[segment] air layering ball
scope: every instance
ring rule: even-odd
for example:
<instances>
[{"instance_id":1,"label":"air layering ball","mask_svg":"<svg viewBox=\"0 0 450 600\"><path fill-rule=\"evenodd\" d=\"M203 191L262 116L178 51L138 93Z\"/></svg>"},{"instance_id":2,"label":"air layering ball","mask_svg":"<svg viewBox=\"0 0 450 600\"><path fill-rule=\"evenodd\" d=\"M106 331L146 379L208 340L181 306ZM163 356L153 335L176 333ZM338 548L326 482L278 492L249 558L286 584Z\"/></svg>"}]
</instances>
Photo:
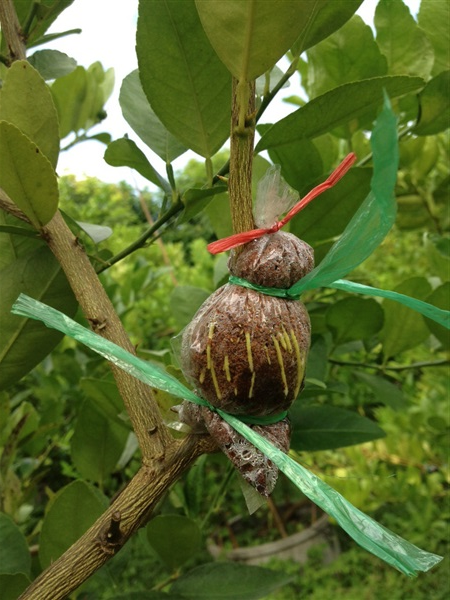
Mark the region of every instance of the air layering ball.
<instances>
[{"instance_id":1,"label":"air layering ball","mask_svg":"<svg viewBox=\"0 0 450 600\"><path fill-rule=\"evenodd\" d=\"M226 284L209 297L201 307L185 330L182 339L181 359L183 372L196 388L197 392L214 406L234 415L264 416L279 413L287 409L297 397L303 386L307 354L310 343L310 322L305 307L300 302L271 296L235 284ZM232 254L229 263L230 272L254 284L276 288L288 288L313 269L313 252L309 245L289 233L278 232L266 235L247 244L241 252Z\"/></svg>"}]
</instances>

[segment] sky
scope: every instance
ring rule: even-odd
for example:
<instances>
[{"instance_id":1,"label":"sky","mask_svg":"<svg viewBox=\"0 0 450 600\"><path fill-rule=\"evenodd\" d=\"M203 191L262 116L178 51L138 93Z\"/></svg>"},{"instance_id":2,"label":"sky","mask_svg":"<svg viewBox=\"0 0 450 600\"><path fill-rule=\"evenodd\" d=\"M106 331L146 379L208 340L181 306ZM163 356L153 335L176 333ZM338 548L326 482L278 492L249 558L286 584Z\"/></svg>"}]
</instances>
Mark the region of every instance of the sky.
<instances>
[{"instance_id":1,"label":"sky","mask_svg":"<svg viewBox=\"0 0 450 600\"><path fill-rule=\"evenodd\" d=\"M107 118L89 134L105 131L111 134L113 139L117 139L127 134L146 154L151 163L160 173L165 174L165 164L143 144L123 118L118 100L121 83L126 75L138 67L135 51L135 38L138 8L138 0L75 0L72 5L61 14L48 32L59 32L75 28L81 28L83 33L58 40L44 47L59 50L74 58L78 64L87 67L95 61L100 61L105 69L113 67L115 71L115 86L114 91L106 106ZM106 182L116 182L124 180L139 187L151 187L148 181L144 179L127 167L111 167L102 159L106 147L101 143L92 141L78 144L67 152L61 153L58 165L58 174L74 173L80 179L90 175ZM282 118L294 110L294 106L279 101L270 106L264 117L265 122L273 122ZM377 0L365 0L357 13L369 24L372 23ZM174 169L182 168L188 159L197 156L190 152L174 161ZM420 0L405 0L412 14L417 15ZM287 96L299 92L291 87L281 91ZM36 50L45 48L41 45Z\"/></svg>"}]
</instances>

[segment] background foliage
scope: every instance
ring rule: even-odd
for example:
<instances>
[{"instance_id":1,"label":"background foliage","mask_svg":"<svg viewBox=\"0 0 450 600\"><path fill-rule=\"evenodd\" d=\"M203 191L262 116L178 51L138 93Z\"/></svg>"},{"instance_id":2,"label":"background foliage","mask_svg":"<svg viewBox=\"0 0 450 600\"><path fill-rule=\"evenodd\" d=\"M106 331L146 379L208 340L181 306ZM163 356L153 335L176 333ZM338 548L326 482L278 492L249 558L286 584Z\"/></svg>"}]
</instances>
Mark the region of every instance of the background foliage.
<instances>
[{"instance_id":1,"label":"background foliage","mask_svg":"<svg viewBox=\"0 0 450 600\"><path fill-rule=\"evenodd\" d=\"M368 135L386 89L398 115L401 159L397 185L398 215L396 225L379 249L350 276L355 281L405 293L449 309L448 124L449 50L448 3L423 0L416 21L402 0L379 0L373 31L354 12L362 2L297 2L295 22L286 8L266 15L264 2L256 2L252 43L246 47L244 2L141 1L137 37L138 68L121 83L120 103L125 117L141 142L125 138L111 141L107 134L90 132L104 117L104 105L112 90L113 72L96 62L86 69L58 51L36 50L52 21L70 2L15 0L18 15L28 37L30 67L24 78L18 63L0 69L4 82L0 99L0 184L34 224L49 221L58 203L71 227L78 233L141 357L159 362L181 377L170 338L179 332L207 296L226 280L226 258L209 256L206 242L232 233L225 185L214 175L226 172L227 150L220 150L229 134L231 76L258 79L258 129L254 171L255 182L272 161L280 164L285 180L302 195L325 176L349 150L355 151L360 161L344 180L292 220L290 230L313 246L319 263L367 194L371 175ZM83 321L61 269L32 228L0 210L0 332L0 511L0 587L5 600L12 599L43 569L81 535L139 468L139 448L107 365L93 353L37 324L23 323L9 314L12 302L22 290ZM446 331L394 302L358 298L328 289L305 293L313 334L305 389L292 411L294 456L317 472L355 504L419 546L443 555L448 538L448 336ZM411 583L353 546L340 534L343 555L330 566L322 566L322 548L313 551L306 565L271 563L276 572L213 561L206 550L208 538L219 539L224 548L256 542L249 527L237 538L230 534L230 519L246 510L237 479L222 456L203 456L168 494L155 517L123 550L72 596L82 598L173 598L228 597L289 599L304 596L320 599L340 594L350 598L445 598L449 592L445 565ZM106 144L105 159L111 165L133 167L153 185L151 191L87 180L54 176L60 136L65 147L93 138ZM288 98L297 110L275 124L259 124L259 117L289 76L301 83L301 95ZM274 496L275 506L306 501L282 477ZM268 539L277 534L272 504L257 511ZM170 162L190 148L206 160L189 162L183 171L174 173ZM167 163L166 174L158 174L145 155L149 147ZM287 76L272 65L286 52L292 62ZM168 420L173 399L157 391L158 402ZM278 39L267 32L282 31L288 23L291 33ZM40 196L29 192L40 172ZM236 44L230 44L223 31L236 31ZM313 20L308 31L303 26L306 16ZM34 124L45 120L44 132ZM268 45L265 58L258 50Z\"/></svg>"}]
</instances>

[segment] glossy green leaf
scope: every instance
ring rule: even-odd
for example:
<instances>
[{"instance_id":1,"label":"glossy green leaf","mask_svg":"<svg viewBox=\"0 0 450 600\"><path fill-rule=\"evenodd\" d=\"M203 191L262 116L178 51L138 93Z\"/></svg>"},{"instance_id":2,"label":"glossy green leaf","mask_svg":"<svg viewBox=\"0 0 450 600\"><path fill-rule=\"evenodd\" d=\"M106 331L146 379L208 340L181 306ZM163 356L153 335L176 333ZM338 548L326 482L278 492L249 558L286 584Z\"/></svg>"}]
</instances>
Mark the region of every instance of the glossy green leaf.
<instances>
[{"instance_id":1,"label":"glossy green leaf","mask_svg":"<svg viewBox=\"0 0 450 600\"><path fill-rule=\"evenodd\" d=\"M141 0L139 4L139 14L137 34L137 53L142 86L154 112L169 131L186 146L204 157L211 157L223 144L229 136L229 117L231 109L231 77L214 52L202 28L193 0Z\"/></svg>"},{"instance_id":2,"label":"glossy green leaf","mask_svg":"<svg viewBox=\"0 0 450 600\"><path fill-rule=\"evenodd\" d=\"M135 170L148 180L165 191L166 193L171 194L171 189L169 183L154 169L144 154L135 143L135 142L127 138L121 138L110 143L105 151L104 158L109 165L118 167L125 166L129 167Z\"/></svg>"},{"instance_id":3,"label":"glossy green leaf","mask_svg":"<svg viewBox=\"0 0 450 600\"><path fill-rule=\"evenodd\" d=\"M310 23L319 7L326 4L328 0L280 0L276 3L262 0L196 0L196 4L203 27L213 47L232 75L242 81L252 81L270 69L289 49L301 34L309 29Z\"/></svg>"},{"instance_id":4,"label":"glossy green leaf","mask_svg":"<svg viewBox=\"0 0 450 600\"><path fill-rule=\"evenodd\" d=\"M227 187L220 185L204 189L192 188L186 191L183 195L182 200L185 206L182 214L179 220L180 223L185 222L191 219L200 212L206 208L215 195L222 194L227 191Z\"/></svg>"},{"instance_id":5,"label":"glossy green leaf","mask_svg":"<svg viewBox=\"0 0 450 600\"><path fill-rule=\"evenodd\" d=\"M426 86L419 95L419 100L421 109L419 122L413 131L418 135L433 135L449 128L450 124L450 100L449 96L450 82L450 71L444 71L428 82Z\"/></svg>"},{"instance_id":6,"label":"glossy green leaf","mask_svg":"<svg viewBox=\"0 0 450 600\"><path fill-rule=\"evenodd\" d=\"M326 314L326 324L332 333L335 344L341 344L355 340L367 340L381 330L384 320L384 315L383 310L379 303L372 299L365 299L353 296L337 301L331 305Z\"/></svg>"},{"instance_id":7,"label":"glossy green leaf","mask_svg":"<svg viewBox=\"0 0 450 600\"><path fill-rule=\"evenodd\" d=\"M304 30L291 49L292 53L297 56L309 48L317 44L342 27L352 16L363 2L363 0L347 0L344 2L338 2L331 0L330 1L316 5L317 10L308 25Z\"/></svg>"},{"instance_id":8,"label":"glossy green leaf","mask_svg":"<svg viewBox=\"0 0 450 600\"><path fill-rule=\"evenodd\" d=\"M76 480L59 490L53 499L45 515L42 525L39 544L39 559L42 567L46 568L69 548L74 542L78 540L95 521L107 509L107 501L96 488L81 480Z\"/></svg>"},{"instance_id":9,"label":"glossy green leaf","mask_svg":"<svg viewBox=\"0 0 450 600\"><path fill-rule=\"evenodd\" d=\"M4 235L0 235L0 270L6 267L17 258L19 258L43 246L43 241L39 238L38 234L32 226L27 224L3 211L0 211L0 225L4 228L13 230ZM19 230L17 235L14 234L14 230Z\"/></svg>"},{"instance_id":10,"label":"glossy green leaf","mask_svg":"<svg viewBox=\"0 0 450 600\"><path fill-rule=\"evenodd\" d=\"M171 592L179 593L184 598L191 600L256 600L266 597L290 582L291 577L282 572L255 566L229 562L217 562L205 564L190 571L178 578L171 587Z\"/></svg>"},{"instance_id":11,"label":"glossy green leaf","mask_svg":"<svg viewBox=\"0 0 450 600\"><path fill-rule=\"evenodd\" d=\"M430 42L422 29L418 27L408 8L402 0L380 0L376 8L374 19L377 35L377 42L389 65L389 74L397 75L414 75L429 79L434 61L434 52Z\"/></svg>"},{"instance_id":12,"label":"glossy green leaf","mask_svg":"<svg viewBox=\"0 0 450 600\"><path fill-rule=\"evenodd\" d=\"M363 443L386 436L384 431L373 421L354 412L331 406L310 406L302 408L300 403L296 404L290 412L292 427L291 447L298 451L314 451L338 448Z\"/></svg>"},{"instance_id":13,"label":"glossy green leaf","mask_svg":"<svg viewBox=\"0 0 450 600\"><path fill-rule=\"evenodd\" d=\"M186 152L187 148L172 135L161 122L153 111L143 90L139 77L139 73L136 69L124 78L120 91L119 100L124 118L142 141L162 159L167 163L171 162L179 156Z\"/></svg>"},{"instance_id":14,"label":"glossy green leaf","mask_svg":"<svg viewBox=\"0 0 450 600\"><path fill-rule=\"evenodd\" d=\"M90 377L85 377L80 380L79 384L86 396L95 405L95 409L99 412L106 418L113 421L117 424L128 429L131 427L128 423L128 417L120 394L114 381L110 381L102 379L97 379Z\"/></svg>"},{"instance_id":15,"label":"glossy green leaf","mask_svg":"<svg viewBox=\"0 0 450 600\"><path fill-rule=\"evenodd\" d=\"M19 528L9 516L0 512L0 574L14 574L18 573L29 574L31 565L31 557L25 537Z\"/></svg>"},{"instance_id":16,"label":"glossy green leaf","mask_svg":"<svg viewBox=\"0 0 450 600\"><path fill-rule=\"evenodd\" d=\"M85 401L78 414L71 443L71 454L74 465L84 479L103 485L105 481L114 471L126 444L128 431L125 427L106 417L97 410L93 401L90 399Z\"/></svg>"},{"instance_id":17,"label":"glossy green leaf","mask_svg":"<svg viewBox=\"0 0 450 600\"><path fill-rule=\"evenodd\" d=\"M30 585L31 581L24 573L18 573L13 575L9 574L0 575L0 584L1 596L2 600L16 600L26 588Z\"/></svg>"},{"instance_id":18,"label":"glossy green leaf","mask_svg":"<svg viewBox=\"0 0 450 600\"><path fill-rule=\"evenodd\" d=\"M310 97L315 97L341 85L350 82L358 81L387 74L387 63L374 39L371 28L363 22L360 17L354 16L339 30L316 46L308 50L308 79L306 88Z\"/></svg>"},{"instance_id":19,"label":"glossy green leaf","mask_svg":"<svg viewBox=\"0 0 450 600\"><path fill-rule=\"evenodd\" d=\"M26 293L64 311L72 316L76 311L77 304L67 280L53 254L38 241L26 237L3 234L0 237L0 249L4 246L5 238L11 239L11 249L8 264L4 264L0 271L1 288L0 301L0 367L0 389L3 389L20 379L45 357L61 339L61 335L46 328L33 321L22 318L11 318L10 314L11 306L21 292Z\"/></svg>"},{"instance_id":20,"label":"glossy green leaf","mask_svg":"<svg viewBox=\"0 0 450 600\"><path fill-rule=\"evenodd\" d=\"M450 310L450 282L447 282L435 289L433 291L426 299L426 301L439 308L446 310ZM427 325L432 334L438 339L446 350L450 350L450 332L430 319L425 319Z\"/></svg>"},{"instance_id":21,"label":"glossy green leaf","mask_svg":"<svg viewBox=\"0 0 450 600\"><path fill-rule=\"evenodd\" d=\"M201 548L202 544L202 533L196 522L182 515L170 514L155 516L146 527L147 539L160 558L172 571L179 568L198 552Z\"/></svg>"},{"instance_id":22,"label":"glossy green leaf","mask_svg":"<svg viewBox=\"0 0 450 600\"><path fill-rule=\"evenodd\" d=\"M311 203L292 220L290 231L313 247L326 240L331 240L342 233L347 225L366 197L370 189L370 182L372 170L368 168L352 168L337 185L323 193L320 197ZM324 178L322 174L320 181ZM315 180L314 184L319 183Z\"/></svg>"},{"instance_id":23,"label":"glossy green leaf","mask_svg":"<svg viewBox=\"0 0 450 600\"><path fill-rule=\"evenodd\" d=\"M36 52L28 58L29 63L36 69L45 80L51 80L68 75L77 68L77 63L75 59L60 51L47 49L48 50L41 50Z\"/></svg>"},{"instance_id":24,"label":"glossy green leaf","mask_svg":"<svg viewBox=\"0 0 450 600\"><path fill-rule=\"evenodd\" d=\"M395 410L405 409L407 403L400 387L389 381L385 378L380 376L367 373L361 370L354 370L354 376L365 384L370 388L374 395L376 401Z\"/></svg>"},{"instance_id":25,"label":"glossy green leaf","mask_svg":"<svg viewBox=\"0 0 450 600\"><path fill-rule=\"evenodd\" d=\"M383 302L383 306L385 313L385 322L383 330L381 334L383 347L383 355L387 359L416 346L423 342L429 335L429 331L423 319L414 311L402 305L392 301L387 300ZM424 299L431 293L431 286L425 278L415 277L405 281L395 288L394 291L420 299Z\"/></svg>"},{"instance_id":26,"label":"glossy green leaf","mask_svg":"<svg viewBox=\"0 0 450 600\"><path fill-rule=\"evenodd\" d=\"M314 138L331 131L351 121L355 121L355 129L359 121L365 121L375 116L376 110L382 106L384 89L391 99L410 93L417 92L424 86L422 78L402 76L391 77L381 77L345 84L314 99L301 108L281 120L270 128L262 137L256 147L256 152L271 148L277 148L290 144L303 137Z\"/></svg>"},{"instance_id":27,"label":"glossy green leaf","mask_svg":"<svg viewBox=\"0 0 450 600\"><path fill-rule=\"evenodd\" d=\"M14 62L7 72L0 94L0 120L13 124L37 146L42 154L46 156L55 169L59 152L59 131L57 114L51 93L44 80L35 68L30 65L26 60ZM23 161L27 160L25 155Z\"/></svg>"},{"instance_id":28,"label":"glossy green leaf","mask_svg":"<svg viewBox=\"0 0 450 600\"><path fill-rule=\"evenodd\" d=\"M448 281L450 274L450 236L446 235L432 234L425 234L424 239L429 263L431 267L430 271L434 275L439 276L442 282Z\"/></svg>"},{"instance_id":29,"label":"glossy green leaf","mask_svg":"<svg viewBox=\"0 0 450 600\"><path fill-rule=\"evenodd\" d=\"M298 140L291 144L269 150L269 156L274 163L281 165L281 174L284 180L294 189L299 191L303 190L323 173L323 164L319 152L313 142L310 139L304 138Z\"/></svg>"},{"instance_id":30,"label":"glossy green leaf","mask_svg":"<svg viewBox=\"0 0 450 600\"><path fill-rule=\"evenodd\" d=\"M229 206L229 201L228 192L214 197L212 202L208 204L205 210L205 214L207 215L215 234L218 239L231 235L233 231Z\"/></svg>"},{"instance_id":31,"label":"glossy green leaf","mask_svg":"<svg viewBox=\"0 0 450 600\"><path fill-rule=\"evenodd\" d=\"M49 160L41 152L38 147L15 126L4 121L0 121L0 185L16 205L30 220L36 228L40 228L49 222L57 210L59 197L56 174Z\"/></svg>"},{"instance_id":32,"label":"glossy green leaf","mask_svg":"<svg viewBox=\"0 0 450 600\"><path fill-rule=\"evenodd\" d=\"M450 41L450 27L448 26L450 21L450 3L445 0L421 0L418 18L419 25L425 32L433 47L435 57L433 69L433 75L438 75L441 71L450 69L450 55L449 51Z\"/></svg>"},{"instance_id":33,"label":"glossy green leaf","mask_svg":"<svg viewBox=\"0 0 450 600\"><path fill-rule=\"evenodd\" d=\"M170 306L173 313L179 326L182 327L186 326L190 321L203 302L209 297L210 292L201 288L190 286L177 286L173 291L170 298Z\"/></svg>"}]
</instances>

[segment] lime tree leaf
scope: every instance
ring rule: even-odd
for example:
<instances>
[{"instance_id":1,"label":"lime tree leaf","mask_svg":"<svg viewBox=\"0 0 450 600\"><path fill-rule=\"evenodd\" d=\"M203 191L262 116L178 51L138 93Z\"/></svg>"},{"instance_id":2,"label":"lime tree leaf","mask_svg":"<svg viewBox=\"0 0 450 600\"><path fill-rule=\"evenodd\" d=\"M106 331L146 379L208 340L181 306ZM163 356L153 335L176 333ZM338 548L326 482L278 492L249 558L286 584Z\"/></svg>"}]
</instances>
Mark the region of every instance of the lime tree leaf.
<instances>
[{"instance_id":1,"label":"lime tree leaf","mask_svg":"<svg viewBox=\"0 0 450 600\"><path fill-rule=\"evenodd\" d=\"M418 27L408 8L402 0L380 0L376 8L374 19L377 35L377 42L389 65L389 74L408 75L416 75L428 79L431 73L434 61L434 52L431 44L423 30Z\"/></svg>"},{"instance_id":2,"label":"lime tree leaf","mask_svg":"<svg viewBox=\"0 0 450 600\"><path fill-rule=\"evenodd\" d=\"M293 433L291 440L291 447L299 451L313 451L338 448L363 443L386 436L384 431L373 421L354 412L331 406L311 406L302 408L298 402L290 412Z\"/></svg>"},{"instance_id":3,"label":"lime tree leaf","mask_svg":"<svg viewBox=\"0 0 450 600\"><path fill-rule=\"evenodd\" d=\"M426 299L427 302L444 310L450 310L450 282L447 282L435 289L433 291ZM431 332L441 343L446 350L450 350L450 333L449 331L432 320L426 318L425 320L426 324Z\"/></svg>"},{"instance_id":4,"label":"lime tree leaf","mask_svg":"<svg viewBox=\"0 0 450 600\"><path fill-rule=\"evenodd\" d=\"M0 185L16 205L30 220L35 227L39 229L50 221L57 209L59 197L56 174L50 162L41 152L38 147L15 126L4 121L0 121Z\"/></svg>"},{"instance_id":5,"label":"lime tree leaf","mask_svg":"<svg viewBox=\"0 0 450 600\"><path fill-rule=\"evenodd\" d=\"M135 132L145 144L163 160L167 163L172 161L187 151L187 148L176 139L164 126L153 111L143 90L139 77L139 73L136 69L124 78L120 91L119 100L124 118Z\"/></svg>"},{"instance_id":6,"label":"lime tree leaf","mask_svg":"<svg viewBox=\"0 0 450 600\"><path fill-rule=\"evenodd\" d=\"M160 558L172 571L180 567L199 551L202 545L202 533L196 522L189 518L181 515L171 514L155 516L146 527L147 539Z\"/></svg>"},{"instance_id":7,"label":"lime tree leaf","mask_svg":"<svg viewBox=\"0 0 450 600\"><path fill-rule=\"evenodd\" d=\"M449 96L450 82L450 70L441 73L428 82L425 87L419 95L419 100L421 108L419 123L413 131L418 135L433 135L449 128L450 120L449 122L450 100Z\"/></svg>"},{"instance_id":8,"label":"lime tree leaf","mask_svg":"<svg viewBox=\"0 0 450 600\"><path fill-rule=\"evenodd\" d=\"M25 589L30 585L31 581L24 573L18 573L13 575L9 574L0 575L0 582L1 596L2 600L16 600Z\"/></svg>"},{"instance_id":9,"label":"lime tree leaf","mask_svg":"<svg viewBox=\"0 0 450 600\"><path fill-rule=\"evenodd\" d=\"M15 240L14 252L18 254L17 258L11 261L0 270L0 276L2 292L0 296L0 361L0 390L17 381L34 367L55 347L62 337L60 333L48 329L34 320L16 317L10 314L11 307L21 292L25 293L48 304L70 316L75 315L77 303L65 276L50 250L39 242L23 236L9 236L2 234L0 238L9 237Z\"/></svg>"},{"instance_id":10,"label":"lime tree leaf","mask_svg":"<svg viewBox=\"0 0 450 600\"><path fill-rule=\"evenodd\" d=\"M39 547L39 557L42 568L45 568L65 552L74 542L78 540L103 512L107 507L107 501L96 488L81 480L76 480L63 488L56 494L51 503L50 507L47 511L42 526Z\"/></svg>"},{"instance_id":11,"label":"lime tree leaf","mask_svg":"<svg viewBox=\"0 0 450 600\"><path fill-rule=\"evenodd\" d=\"M270 69L289 49L304 31L309 29L310 23L318 8L326 4L328 0L280 0L276 3L262 0L196 0L197 9L204 29L212 45L223 63L234 77L242 81L252 81Z\"/></svg>"},{"instance_id":12,"label":"lime tree leaf","mask_svg":"<svg viewBox=\"0 0 450 600\"><path fill-rule=\"evenodd\" d=\"M205 214L207 215L215 234L219 239L232 234L233 230L231 220L231 216L229 208L229 203L228 192L214 197L212 203L211 201L205 209Z\"/></svg>"},{"instance_id":13,"label":"lime tree leaf","mask_svg":"<svg viewBox=\"0 0 450 600\"><path fill-rule=\"evenodd\" d=\"M429 331L425 323L423 318L414 311L403 305L391 300L384 300L383 305L385 313L385 322L381 335L383 347L383 354L386 360L406 350L413 348L426 340L429 335ZM431 287L428 281L424 278L418 277L414 277L403 282L398 286L394 288L394 291L421 300L425 300L431 291Z\"/></svg>"},{"instance_id":14,"label":"lime tree leaf","mask_svg":"<svg viewBox=\"0 0 450 600\"><path fill-rule=\"evenodd\" d=\"M156 0L141 0L139 4L139 15L137 33L137 53L142 86L154 112L169 131L186 146L206 158L216 153L229 136L229 117L231 109L231 77L213 50L203 30L193 0L167 0L163 2Z\"/></svg>"},{"instance_id":15,"label":"lime tree leaf","mask_svg":"<svg viewBox=\"0 0 450 600\"><path fill-rule=\"evenodd\" d=\"M333 334L333 338L336 344L341 344L355 340L364 340L368 339L380 331L383 325L384 319L384 315L383 310L379 303L373 299L365 299L357 297L349 297L338 301L331 305L326 314L326 324Z\"/></svg>"},{"instance_id":16,"label":"lime tree leaf","mask_svg":"<svg viewBox=\"0 0 450 600\"><path fill-rule=\"evenodd\" d=\"M314 144L310 139L302 138L291 144L269 150L269 155L273 162L281 166L281 175L290 186L295 189L301 191L323 173L323 163L319 152ZM300 161L298 157L302 157Z\"/></svg>"},{"instance_id":17,"label":"lime tree leaf","mask_svg":"<svg viewBox=\"0 0 450 600\"><path fill-rule=\"evenodd\" d=\"M148 160L145 155L138 147L135 142L127 138L121 138L110 143L105 151L104 158L109 165L118 167L125 166L135 169L139 173L145 178L169 194L172 192L169 184L153 167Z\"/></svg>"},{"instance_id":18,"label":"lime tree leaf","mask_svg":"<svg viewBox=\"0 0 450 600\"><path fill-rule=\"evenodd\" d=\"M38 41L41 36L46 32L55 20L65 9L71 5L74 0L45 0L45 2L40 2L36 8L27 39L27 46ZM14 3L20 23L24 25L29 14L31 6L34 2L33 0L16 1Z\"/></svg>"},{"instance_id":19,"label":"lime tree leaf","mask_svg":"<svg viewBox=\"0 0 450 600\"><path fill-rule=\"evenodd\" d=\"M201 288L190 286L177 286L173 291L170 298L170 307L174 315L179 326L182 327L186 326L190 321L203 302L209 297L210 292Z\"/></svg>"},{"instance_id":20,"label":"lime tree leaf","mask_svg":"<svg viewBox=\"0 0 450 600\"><path fill-rule=\"evenodd\" d=\"M368 168L352 168L338 183L337 185L323 193L319 198L312 202L291 221L290 231L298 237L313 246L323 241L330 240L341 234L369 192L372 170ZM318 263L318 257L315 262Z\"/></svg>"},{"instance_id":21,"label":"lime tree leaf","mask_svg":"<svg viewBox=\"0 0 450 600\"><path fill-rule=\"evenodd\" d=\"M186 573L177 579L171 587L171 593L179 593L183 598L195 600L258 600L279 589L290 582L292 577L278 571L255 566L232 563L217 562L205 564Z\"/></svg>"},{"instance_id":22,"label":"lime tree leaf","mask_svg":"<svg viewBox=\"0 0 450 600\"><path fill-rule=\"evenodd\" d=\"M9 516L0 512L0 574L14 574L18 573L29 574L31 565L31 557L26 540L19 528Z\"/></svg>"},{"instance_id":23,"label":"lime tree leaf","mask_svg":"<svg viewBox=\"0 0 450 600\"><path fill-rule=\"evenodd\" d=\"M256 152L271 148L278 148L304 137L313 138L317 137L351 121L362 121L366 122L374 117L378 108L383 105L383 89L391 99L410 93L419 91L424 85L422 78L403 76L393 76L391 77L379 77L345 84L322 95L312 100L271 127L262 137L256 147Z\"/></svg>"},{"instance_id":24,"label":"lime tree leaf","mask_svg":"<svg viewBox=\"0 0 450 600\"><path fill-rule=\"evenodd\" d=\"M83 378L80 382L80 387L89 399L95 403L96 410L101 413L107 418L114 421L118 424L126 427L129 419L125 415L125 410L123 402L115 382L102 379L88 378Z\"/></svg>"},{"instance_id":25,"label":"lime tree leaf","mask_svg":"<svg viewBox=\"0 0 450 600\"><path fill-rule=\"evenodd\" d=\"M96 483L102 486L110 474L114 471L124 449L128 436L129 430L124 425L106 417L95 408L94 402L90 399L84 402L79 412L71 442L71 455L74 464L83 478Z\"/></svg>"},{"instance_id":26,"label":"lime tree leaf","mask_svg":"<svg viewBox=\"0 0 450 600\"><path fill-rule=\"evenodd\" d=\"M59 129L57 113L51 93L44 80L37 70L26 61L22 60L14 62L7 72L0 95L0 120L13 124L34 143L49 160L53 167L56 168L59 151Z\"/></svg>"},{"instance_id":27,"label":"lime tree leaf","mask_svg":"<svg viewBox=\"0 0 450 600\"><path fill-rule=\"evenodd\" d=\"M354 373L355 377L366 384L370 388L374 395L376 401L389 407L395 410L404 409L407 403L401 389L396 385L383 377L366 373L362 371L355 371Z\"/></svg>"},{"instance_id":28,"label":"lime tree leaf","mask_svg":"<svg viewBox=\"0 0 450 600\"><path fill-rule=\"evenodd\" d=\"M185 222L193 218L197 214L206 208L216 194L221 194L227 191L227 187L220 185L209 188L203 189L192 188L186 191L183 195L182 200L185 206L182 214L179 220L180 223Z\"/></svg>"},{"instance_id":29,"label":"lime tree leaf","mask_svg":"<svg viewBox=\"0 0 450 600\"><path fill-rule=\"evenodd\" d=\"M112 235L113 231L110 227L106 226L102 226L94 224L77 221L76 220L76 224L97 244L107 239Z\"/></svg>"},{"instance_id":30,"label":"lime tree leaf","mask_svg":"<svg viewBox=\"0 0 450 600\"><path fill-rule=\"evenodd\" d=\"M450 67L450 56L449 52L450 40L450 29L448 25L450 21L450 3L445 1L427 0L421 0L418 18L419 25L425 32L433 47L435 57L433 69L433 75L437 75L443 70L448 70Z\"/></svg>"},{"instance_id":31,"label":"lime tree leaf","mask_svg":"<svg viewBox=\"0 0 450 600\"><path fill-rule=\"evenodd\" d=\"M316 4L317 9L314 15L300 36L296 41L291 50L294 55L299 56L302 52L315 45L342 27L353 15L362 3L363 0L346 0L346 2L337 2L331 1L324 3Z\"/></svg>"},{"instance_id":32,"label":"lime tree leaf","mask_svg":"<svg viewBox=\"0 0 450 600\"><path fill-rule=\"evenodd\" d=\"M41 50L36 52L28 58L29 63L36 69L45 80L50 80L59 78L69 74L77 67L77 63L75 59L60 51L47 49L48 50Z\"/></svg>"},{"instance_id":33,"label":"lime tree leaf","mask_svg":"<svg viewBox=\"0 0 450 600\"><path fill-rule=\"evenodd\" d=\"M371 28L363 22L360 17L354 16L341 28L328 38L307 51L308 61L308 79L306 87L309 97L316 97L327 91L345 83L362 80L372 77L381 76L387 74L387 63L374 39Z\"/></svg>"}]
</instances>

